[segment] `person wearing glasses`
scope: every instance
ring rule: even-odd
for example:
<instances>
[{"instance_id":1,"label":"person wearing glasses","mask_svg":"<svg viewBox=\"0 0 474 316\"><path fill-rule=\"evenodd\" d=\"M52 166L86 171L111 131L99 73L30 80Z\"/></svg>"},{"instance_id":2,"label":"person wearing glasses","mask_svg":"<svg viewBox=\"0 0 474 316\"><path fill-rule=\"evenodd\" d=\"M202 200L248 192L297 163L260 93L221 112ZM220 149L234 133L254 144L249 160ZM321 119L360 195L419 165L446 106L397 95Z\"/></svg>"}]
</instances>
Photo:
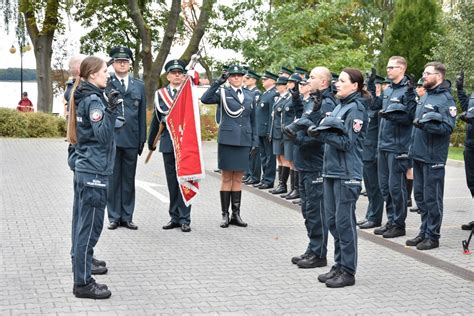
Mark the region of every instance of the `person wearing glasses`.
<instances>
[{"instance_id":1,"label":"person wearing glasses","mask_svg":"<svg viewBox=\"0 0 474 316\"><path fill-rule=\"evenodd\" d=\"M445 80L446 67L440 62L431 62L426 64L423 74L423 85L426 90L426 94L419 102L416 111L416 117L412 124L416 127L413 132L413 139L410 151L410 156L413 160L414 186L414 195L416 203L420 210L421 218L421 225L418 235L414 238L406 241L406 246L415 246L419 250L427 250L439 247L440 231L443 213L443 199L445 170L451 134L455 126L457 110L453 97L450 92L451 84Z\"/></svg>"},{"instance_id":2,"label":"person wearing glasses","mask_svg":"<svg viewBox=\"0 0 474 316\"><path fill-rule=\"evenodd\" d=\"M132 51L128 48L120 46L113 48L110 52L110 56L113 60L113 66L115 74L111 76L107 86L106 91L113 89L120 91L124 102L117 108L118 114L114 130L116 145L116 155L113 173L110 178L110 188L108 196L107 207L109 222L108 229L115 230L119 225L134 230L139 229L133 222L133 217L135 202L135 178L138 155L141 155L146 139L146 97L144 88L144 84L141 80L134 78L129 75L130 63L133 58Z\"/></svg>"},{"instance_id":3,"label":"person wearing glasses","mask_svg":"<svg viewBox=\"0 0 474 316\"><path fill-rule=\"evenodd\" d=\"M416 108L416 96L413 88L413 84L409 77L405 75L407 64L405 58L398 56L391 56L387 64L387 77L392 83L384 90L380 99L382 103L382 109L379 113L380 118L378 145L378 177L380 189L386 205L388 221L385 225L374 230L375 235L381 235L385 238L393 238L405 235L405 222L407 214L407 190L406 186L407 180L406 174L412 163L408 157L408 151L411 139L412 125Z\"/></svg>"}]
</instances>

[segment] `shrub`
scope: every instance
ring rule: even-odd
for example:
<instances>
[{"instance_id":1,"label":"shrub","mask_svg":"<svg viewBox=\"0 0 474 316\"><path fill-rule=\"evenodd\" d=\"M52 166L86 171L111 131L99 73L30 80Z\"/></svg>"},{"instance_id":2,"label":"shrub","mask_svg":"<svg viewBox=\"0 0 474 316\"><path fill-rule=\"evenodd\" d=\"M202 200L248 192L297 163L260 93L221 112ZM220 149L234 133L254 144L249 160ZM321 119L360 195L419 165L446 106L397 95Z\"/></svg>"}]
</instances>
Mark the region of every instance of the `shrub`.
<instances>
[{"instance_id":1,"label":"shrub","mask_svg":"<svg viewBox=\"0 0 474 316\"><path fill-rule=\"evenodd\" d=\"M19 112L13 109L0 108L0 136L7 137L64 137L66 134L66 122L64 118L54 116L50 114L42 113L28 113Z\"/></svg>"}]
</instances>

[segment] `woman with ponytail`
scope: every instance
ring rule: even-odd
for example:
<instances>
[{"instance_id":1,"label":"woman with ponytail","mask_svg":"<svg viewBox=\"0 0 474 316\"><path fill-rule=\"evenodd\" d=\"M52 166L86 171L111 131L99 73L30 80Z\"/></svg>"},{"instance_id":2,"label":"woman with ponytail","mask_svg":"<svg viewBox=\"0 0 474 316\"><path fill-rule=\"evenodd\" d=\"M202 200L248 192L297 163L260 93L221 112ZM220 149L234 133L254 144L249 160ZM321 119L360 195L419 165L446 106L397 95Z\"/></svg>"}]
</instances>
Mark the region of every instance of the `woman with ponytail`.
<instances>
[{"instance_id":1,"label":"woman with ponytail","mask_svg":"<svg viewBox=\"0 0 474 316\"><path fill-rule=\"evenodd\" d=\"M105 299L110 297L111 293L106 285L96 283L91 276L93 251L102 230L107 197L108 177L112 172L115 153L114 134L114 127L116 116L116 107L120 100L117 91L112 91L107 99L103 94L109 77L105 61L97 57L90 56L85 58L81 63L79 76L81 80L76 80L71 93L67 140L74 145L75 153L74 169L75 173L75 194L77 198L77 221L73 237L73 256L74 283L73 292L76 297L98 299Z\"/></svg>"}]
</instances>

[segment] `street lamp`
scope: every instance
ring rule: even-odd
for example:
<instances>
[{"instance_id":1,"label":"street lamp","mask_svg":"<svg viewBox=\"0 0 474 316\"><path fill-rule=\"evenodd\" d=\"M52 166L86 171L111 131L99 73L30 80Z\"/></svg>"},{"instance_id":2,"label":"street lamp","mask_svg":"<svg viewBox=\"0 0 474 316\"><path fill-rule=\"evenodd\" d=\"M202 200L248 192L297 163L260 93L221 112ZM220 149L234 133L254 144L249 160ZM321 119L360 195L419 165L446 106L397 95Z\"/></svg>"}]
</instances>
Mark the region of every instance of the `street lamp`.
<instances>
[{"instance_id":1,"label":"street lamp","mask_svg":"<svg viewBox=\"0 0 474 316\"><path fill-rule=\"evenodd\" d=\"M18 40L19 51L20 55L21 64L20 71L21 91L21 93L20 100L23 95L23 54L31 50L31 46L28 41L25 46L25 38L21 36ZM10 49L10 53L15 54L17 50L13 43Z\"/></svg>"}]
</instances>

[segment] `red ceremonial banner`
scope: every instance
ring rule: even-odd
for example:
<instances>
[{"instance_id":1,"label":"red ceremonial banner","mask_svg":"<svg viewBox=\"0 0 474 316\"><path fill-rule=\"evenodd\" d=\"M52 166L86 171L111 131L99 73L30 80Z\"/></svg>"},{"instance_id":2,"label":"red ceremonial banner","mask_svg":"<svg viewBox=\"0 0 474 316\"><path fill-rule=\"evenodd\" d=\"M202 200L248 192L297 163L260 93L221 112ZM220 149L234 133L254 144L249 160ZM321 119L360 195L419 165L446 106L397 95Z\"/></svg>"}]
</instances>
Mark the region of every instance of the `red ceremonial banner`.
<instances>
[{"instance_id":1,"label":"red ceremonial banner","mask_svg":"<svg viewBox=\"0 0 474 316\"><path fill-rule=\"evenodd\" d=\"M196 80L197 72L194 77L187 75L185 80L176 98L174 105L167 116L166 121L167 127L173 143L176 162L177 177L181 193L186 206L190 205L195 197L199 194L199 181L204 178L204 170L202 152L199 106L194 84L198 78Z\"/></svg>"}]
</instances>

